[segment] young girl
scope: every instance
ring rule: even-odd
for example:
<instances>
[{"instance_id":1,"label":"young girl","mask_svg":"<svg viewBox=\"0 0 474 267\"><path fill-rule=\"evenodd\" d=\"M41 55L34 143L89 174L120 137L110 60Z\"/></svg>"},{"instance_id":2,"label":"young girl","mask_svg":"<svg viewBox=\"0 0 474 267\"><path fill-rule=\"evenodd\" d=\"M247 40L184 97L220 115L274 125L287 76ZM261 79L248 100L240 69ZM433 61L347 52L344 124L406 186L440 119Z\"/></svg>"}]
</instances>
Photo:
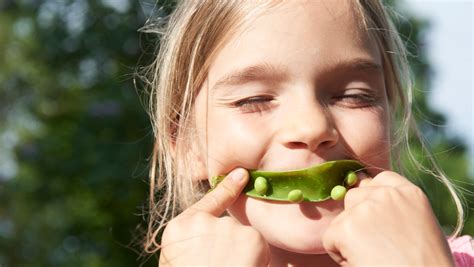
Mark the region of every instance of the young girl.
<instances>
[{"instance_id":1,"label":"young girl","mask_svg":"<svg viewBox=\"0 0 474 267\"><path fill-rule=\"evenodd\" d=\"M391 170L400 153L409 153L393 149L402 145L412 121L409 104L410 85L404 48L381 3L376 0L216 1L182 1L171 17L156 60L147 73L152 88L150 106L156 141L152 158L149 230L145 247L148 253L160 252L160 266L212 265L217 266L351 266L373 265L422 266L454 266L453 254L424 193L405 177ZM361 182L349 191L343 201L284 203L251 198L241 193L249 178L247 170L254 169L280 171L304 168L327 161L353 158L367 166L367 175L360 175ZM472 253L469 237L455 240L465 248L464 252L454 251L459 265L469 266ZM462 208L452 186L444 176L438 176L453 195L460 217L454 236L458 234L462 226ZM229 174L216 188L209 192L209 176ZM397 124L396 116L402 116L402 124Z\"/></svg>"}]
</instances>

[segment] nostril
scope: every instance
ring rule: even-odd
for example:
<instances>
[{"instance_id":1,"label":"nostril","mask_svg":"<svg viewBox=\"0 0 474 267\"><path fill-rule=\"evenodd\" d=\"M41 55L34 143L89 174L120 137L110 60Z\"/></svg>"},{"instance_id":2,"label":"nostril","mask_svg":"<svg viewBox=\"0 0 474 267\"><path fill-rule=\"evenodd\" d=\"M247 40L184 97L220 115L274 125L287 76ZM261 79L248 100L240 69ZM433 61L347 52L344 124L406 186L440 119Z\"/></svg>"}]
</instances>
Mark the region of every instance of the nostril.
<instances>
[{"instance_id":1,"label":"nostril","mask_svg":"<svg viewBox=\"0 0 474 267\"><path fill-rule=\"evenodd\" d=\"M300 142L296 141L294 142L290 142L286 143L286 147L290 149L307 149L312 151L316 151L317 149L333 147L331 146L335 145L336 141L330 140L325 140L327 141L323 141L316 144L308 144L304 142Z\"/></svg>"},{"instance_id":2,"label":"nostril","mask_svg":"<svg viewBox=\"0 0 474 267\"><path fill-rule=\"evenodd\" d=\"M337 144L339 139L339 133L337 129L328 121L322 123L311 124L301 125L300 127L296 127L292 125L290 125L294 127L285 127L281 139L286 147L290 149L304 149L312 151L315 151L319 149L327 149Z\"/></svg>"},{"instance_id":3,"label":"nostril","mask_svg":"<svg viewBox=\"0 0 474 267\"><path fill-rule=\"evenodd\" d=\"M288 144L287 142L287 147L291 149L307 149L308 147L308 145L302 142L289 142Z\"/></svg>"}]
</instances>

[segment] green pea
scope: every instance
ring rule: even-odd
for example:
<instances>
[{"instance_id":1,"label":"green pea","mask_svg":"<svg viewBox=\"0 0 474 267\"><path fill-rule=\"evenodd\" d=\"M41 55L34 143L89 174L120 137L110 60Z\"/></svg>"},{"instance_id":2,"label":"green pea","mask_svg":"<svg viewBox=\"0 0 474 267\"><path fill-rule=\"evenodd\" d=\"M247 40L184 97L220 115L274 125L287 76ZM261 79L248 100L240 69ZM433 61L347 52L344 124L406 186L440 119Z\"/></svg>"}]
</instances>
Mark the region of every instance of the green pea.
<instances>
[{"instance_id":1,"label":"green pea","mask_svg":"<svg viewBox=\"0 0 474 267\"><path fill-rule=\"evenodd\" d=\"M291 202L301 202L303 199L303 192L301 190L297 189L293 190L288 193L288 200Z\"/></svg>"},{"instance_id":2,"label":"green pea","mask_svg":"<svg viewBox=\"0 0 474 267\"><path fill-rule=\"evenodd\" d=\"M249 170L249 182L243 191L247 196L262 199L287 202L292 201L298 202L303 201L317 202L324 201L331 198L331 190L338 185L343 185L349 188L354 182L354 174L350 174L351 170L355 172L365 167L361 163L353 160L338 160L334 161L329 161L303 169L299 169L284 171L258 170ZM210 179L211 188L215 188L226 176L220 175ZM343 196L338 197L343 198Z\"/></svg>"},{"instance_id":3,"label":"green pea","mask_svg":"<svg viewBox=\"0 0 474 267\"><path fill-rule=\"evenodd\" d=\"M254 183L254 187L256 192L260 195L265 195L268 189L268 183L266 179L264 177L260 176L261 177L257 177Z\"/></svg>"},{"instance_id":4,"label":"green pea","mask_svg":"<svg viewBox=\"0 0 474 267\"><path fill-rule=\"evenodd\" d=\"M355 185L357 183L358 179L357 175L354 171L350 171L346 174L345 178L345 182L346 186L351 187Z\"/></svg>"},{"instance_id":5,"label":"green pea","mask_svg":"<svg viewBox=\"0 0 474 267\"><path fill-rule=\"evenodd\" d=\"M347 191L347 190L344 186L338 185L331 190L331 198L335 200L342 200L344 197Z\"/></svg>"}]
</instances>

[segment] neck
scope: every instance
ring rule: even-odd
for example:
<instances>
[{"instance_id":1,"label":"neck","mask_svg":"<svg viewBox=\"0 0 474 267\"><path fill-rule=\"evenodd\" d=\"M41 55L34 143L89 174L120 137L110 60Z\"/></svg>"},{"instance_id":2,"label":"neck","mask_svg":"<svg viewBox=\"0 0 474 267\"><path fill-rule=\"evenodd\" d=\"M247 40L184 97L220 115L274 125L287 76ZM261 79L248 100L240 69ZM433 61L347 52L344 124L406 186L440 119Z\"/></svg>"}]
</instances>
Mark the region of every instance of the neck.
<instances>
[{"instance_id":1,"label":"neck","mask_svg":"<svg viewBox=\"0 0 474 267\"><path fill-rule=\"evenodd\" d=\"M301 254L288 251L280 249L276 247L270 246L270 262L269 267L297 267L314 266L335 267L340 265L333 261L331 257L327 254Z\"/></svg>"}]
</instances>

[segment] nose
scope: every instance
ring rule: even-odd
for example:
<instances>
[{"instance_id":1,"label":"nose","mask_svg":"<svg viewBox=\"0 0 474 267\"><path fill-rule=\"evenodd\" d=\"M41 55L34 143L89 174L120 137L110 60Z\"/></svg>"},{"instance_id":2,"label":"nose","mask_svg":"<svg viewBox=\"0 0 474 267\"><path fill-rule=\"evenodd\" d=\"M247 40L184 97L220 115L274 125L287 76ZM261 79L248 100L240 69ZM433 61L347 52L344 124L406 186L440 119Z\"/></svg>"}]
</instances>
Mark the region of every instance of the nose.
<instances>
[{"instance_id":1,"label":"nose","mask_svg":"<svg viewBox=\"0 0 474 267\"><path fill-rule=\"evenodd\" d=\"M314 152L325 150L334 146L338 143L339 138L339 134L335 126L335 123L329 111L322 105L315 101L311 103L306 99L302 101L297 105L292 107L290 111L286 114L282 124L281 135L284 146L292 149L299 148L307 149Z\"/></svg>"}]
</instances>

